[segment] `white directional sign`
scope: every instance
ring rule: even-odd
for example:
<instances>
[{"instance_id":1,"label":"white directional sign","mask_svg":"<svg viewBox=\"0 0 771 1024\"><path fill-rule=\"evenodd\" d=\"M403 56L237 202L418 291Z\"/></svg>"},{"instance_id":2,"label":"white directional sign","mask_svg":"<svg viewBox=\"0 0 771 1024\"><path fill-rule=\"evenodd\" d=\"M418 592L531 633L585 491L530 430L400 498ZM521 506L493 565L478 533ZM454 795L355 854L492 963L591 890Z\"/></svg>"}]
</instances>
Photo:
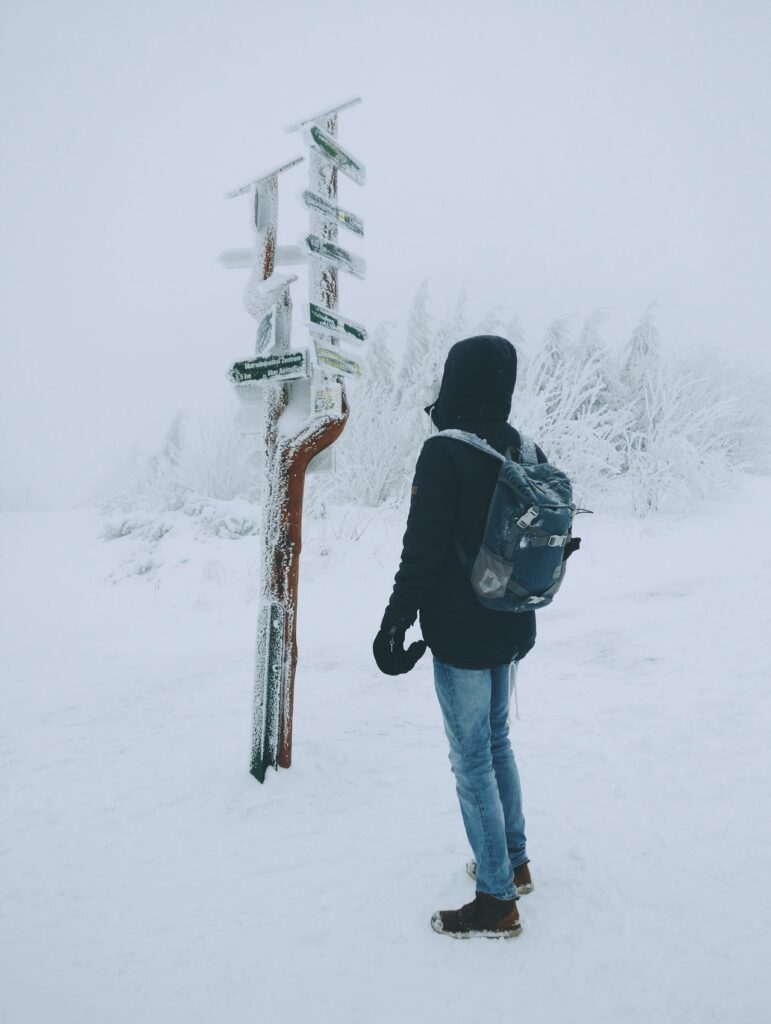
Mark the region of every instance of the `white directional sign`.
<instances>
[{"instance_id":1,"label":"white directional sign","mask_svg":"<svg viewBox=\"0 0 771 1024\"><path fill-rule=\"evenodd\" d=\"M315 349L318 362L326 370L358 377L362 371L362 366L359 361L341 353L338 349L326 347L315 341Z\"/></svg>"},{"instance_id":2,"label":"white directional sign","mask_svg":"<svg viewBox=\"0 0 771 1024\"><path fill-rule=\"evenodd\" d=\"M220 262L228 269L248 269L253 267L258 256L258 251L255 247L224 250L219 257ZM280 245L275 247L274 261L276 265L303 265L307 260L307 256L303 248L298 245Z\"/></svg>"}]
</instances>

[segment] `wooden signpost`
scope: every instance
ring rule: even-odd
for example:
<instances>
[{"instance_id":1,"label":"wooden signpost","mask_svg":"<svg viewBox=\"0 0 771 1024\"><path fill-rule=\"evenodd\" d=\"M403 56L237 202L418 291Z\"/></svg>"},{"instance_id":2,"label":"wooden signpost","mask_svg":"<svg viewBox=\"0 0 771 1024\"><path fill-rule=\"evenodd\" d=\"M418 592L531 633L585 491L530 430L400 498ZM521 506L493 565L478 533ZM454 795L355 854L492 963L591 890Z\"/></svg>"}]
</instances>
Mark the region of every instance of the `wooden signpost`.
<instances>
[{"instance_id":1,"label":"wooden signpost","mask_svg":"<svg viewBox=\"0 0 771 1024\"><path fill-rule=\"evenodd\" d=\"M308 146L309 186L301 195L309 216L309 231L302 245L278 245L278 176L302 162L302 156L229 193L236 196L254 192L255 248L226 251L221 258L226 267L252 267L243 302L258 323L254 357L233 364L228 374L240 397L252 402L256 392L262 395L264 460L261 593L258 617L250 772L262 783L268 766L287 768L291 763L294 684L297 661L297 606L304 484L309 464L336 441L349 418L343 377L361 373L361 362L339 348L342 341L359 345L367 339L365 327L337 313L339 270L363 279L365 261L338 245L339 226L361 237L365 228L360 218L337 205L338 170L360 185L365 181L365 167L337 142L337 114L361 102L357 98L294 126L290 131L301 130ZM277 264L307 265L309 291L307 332L314 337L314 360L306 349L291 348L292 312L291 284L298 278L276 274ZM298 403L306 413L298 421ZM291 417L284 416L291 404Z\"/></svg>"}]
</instances>

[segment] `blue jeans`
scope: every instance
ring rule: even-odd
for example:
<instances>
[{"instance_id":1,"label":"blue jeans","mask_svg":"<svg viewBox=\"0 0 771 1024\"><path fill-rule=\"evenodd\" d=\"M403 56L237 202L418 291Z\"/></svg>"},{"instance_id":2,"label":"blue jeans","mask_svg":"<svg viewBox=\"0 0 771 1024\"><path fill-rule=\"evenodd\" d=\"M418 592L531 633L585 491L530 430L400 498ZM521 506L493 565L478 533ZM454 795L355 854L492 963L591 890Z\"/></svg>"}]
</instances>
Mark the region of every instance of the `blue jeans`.
<instances>
[{"instance_id":1,"label":"blue jeans","mask_svg":"<svg viewBox=\"0 0 771 1024\"><path fill-rule=\"evenodd\" d=\"M490 894L500 899L517 898L512 876L514 869L527 862L525 827L518 770L509 739L509 709L510 695L509 664L478 670L460 668L446 664L434 658L435 685L450 746L449 760L456 779L456 787L467 837L477 863L477 891Z\"/></svg>"}]
</instances>

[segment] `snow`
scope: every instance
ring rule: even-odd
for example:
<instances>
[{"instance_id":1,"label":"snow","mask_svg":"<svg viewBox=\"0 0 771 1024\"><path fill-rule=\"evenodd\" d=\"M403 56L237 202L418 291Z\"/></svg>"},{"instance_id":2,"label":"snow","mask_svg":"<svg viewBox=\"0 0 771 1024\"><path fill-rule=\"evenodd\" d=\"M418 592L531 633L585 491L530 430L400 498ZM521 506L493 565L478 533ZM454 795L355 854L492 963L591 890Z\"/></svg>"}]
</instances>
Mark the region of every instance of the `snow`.
<instances>
[{"instance_id":1,"label":"snow","mask_svg":"<svg viewBox=\"0 0 771 1024\"><path fill-rule=\"evenodd\" d=\"M384 1022L439 1020L454 1024L521 1018L548 1024L759 1022L768 1020L769 874L768 546L745 528L771 501L771 479L747 478L733 500L708 503L689 518L581 517L582 544L554 606L539 614L539 642L518 673L521 719L511 729L522 775L535 891L520 901L524 934L511 942L452 942L429 929L431 913L471 899L466 847L427 656L411 675L393 679L378 674L369 651L397 564L404 514L330 510L329 520L307 523L302 567L293 767L258 784L248 773L259 539L178 513L164 515L165 531L141 520L102 539L104 527L94 510L0 515L3 600L2 623L0 908L3 975L0 1018L5 1024L178 1022Z\"/></svg>"}]
</instances>

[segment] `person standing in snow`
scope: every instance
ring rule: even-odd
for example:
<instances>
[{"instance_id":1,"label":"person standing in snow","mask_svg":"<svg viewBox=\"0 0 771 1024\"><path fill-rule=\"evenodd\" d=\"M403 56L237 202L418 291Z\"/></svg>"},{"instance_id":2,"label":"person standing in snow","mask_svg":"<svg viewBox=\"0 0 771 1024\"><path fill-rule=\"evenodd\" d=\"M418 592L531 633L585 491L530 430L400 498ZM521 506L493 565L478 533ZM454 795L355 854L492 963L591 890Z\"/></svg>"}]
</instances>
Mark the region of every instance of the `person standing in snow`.
<instances>
[{"instance_id":1,"label":"person standing in snow","mask_svg":"<svg viewBox=\"0 0 771 1024\"><path fill-rule=\"evenodd\" d=\"M532 891L519 776L509 737L510 674L536 643L535 612L508 613L489 609L478 603L467 574L455 552L456 544L469 553L479 549L500 464L497 460L449 437L430 437L418 457L401 560L390 599L373 646L374 658L382 672L393 676L411 671L428 646L433 654L435 686L450 747L450 759L466 833L475 858L466 868L476 880L476 899L457 910L436 912L430 921L435 931L452 936L515 936L521 931L517 903L519 896ZM522 462L521 434L508 424L517 369L516 351L510 342L498 336L476 336L456 343L448 354L437 401L425 410L439 431L452 428L477 435L501 453ZM404 649L405 634L419 616L423 639ZM536 446L538 463L547 461L543 452Z\"/></svg>"}]
</instances>

